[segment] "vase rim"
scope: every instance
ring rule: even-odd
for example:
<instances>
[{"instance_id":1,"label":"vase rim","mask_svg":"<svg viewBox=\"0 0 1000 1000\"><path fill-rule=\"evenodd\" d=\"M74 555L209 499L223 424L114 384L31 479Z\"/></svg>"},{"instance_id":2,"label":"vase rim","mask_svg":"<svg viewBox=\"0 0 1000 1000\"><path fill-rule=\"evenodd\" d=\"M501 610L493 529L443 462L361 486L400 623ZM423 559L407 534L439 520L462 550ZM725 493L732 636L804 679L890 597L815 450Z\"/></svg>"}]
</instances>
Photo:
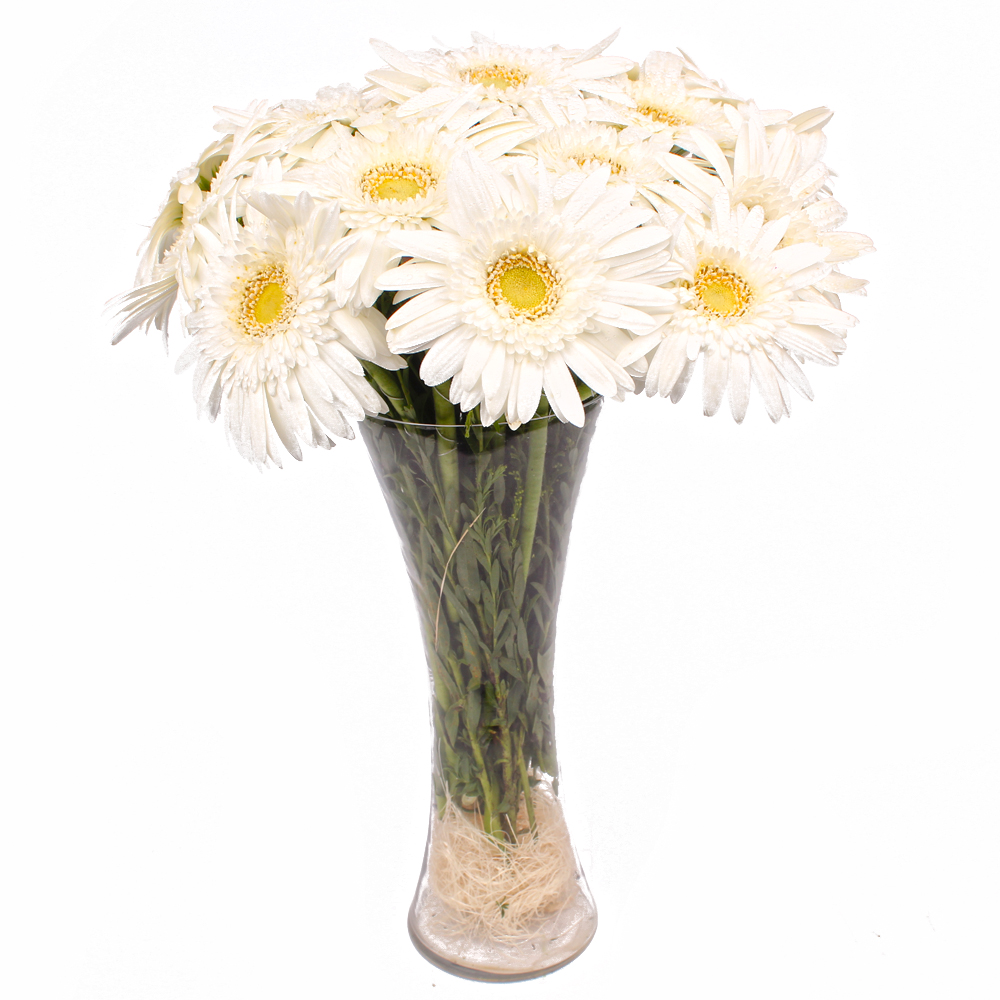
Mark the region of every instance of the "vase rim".
<instances>
[{"instance_id":1,"label":"vase rim","mask_svg":"<svg viewBox=\"0 0 1000 1000\"><path fill-rule=\"evenodd\" d=\"M367 415L364 420L410 427L433 429L463 429L467 427L465 422L452 424L430 423L401 420L382 415ZM517 430L521 430L535 423L558 418L554 411L534 418L518 426ZM585 412L603 400L604 396L596 392L592 397L582 402ZM493 425L472 424L469 429L484 429Z\"/></svg>"}]
</instances>

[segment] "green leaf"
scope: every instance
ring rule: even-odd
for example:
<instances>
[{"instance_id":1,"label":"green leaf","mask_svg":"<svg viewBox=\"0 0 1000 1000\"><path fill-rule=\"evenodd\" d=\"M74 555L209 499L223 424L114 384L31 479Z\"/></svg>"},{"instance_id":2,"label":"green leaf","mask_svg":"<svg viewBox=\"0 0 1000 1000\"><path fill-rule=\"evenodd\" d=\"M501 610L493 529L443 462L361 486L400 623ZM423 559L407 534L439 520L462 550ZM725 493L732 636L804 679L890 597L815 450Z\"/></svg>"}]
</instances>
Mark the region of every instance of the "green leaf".
<instances>
[{"instance_id":1,"label":"green leaf","mask_svg":"<svg viewBox=\"0 0 1000 1000\"><path fill-rule=\"evenodd\" d=\"M487 621L495 619L496 615L496 607L493 594L490 589L483 586L481 589L481 599L483 607L484 616Z\"/></svg>"},{"instance_id":2,"label":"green leaf","mask_svg":"<svg viewBox=\"0 0 1000 1000\"><path fill-rule=\"evenodd\" d=\"M537 711L538 705L538 693L539 677L537 673L533 673L530 677L528 683L527 696L525 704L525 709L530 715L534 715Z\"/></svg>"},{"instance_id":3,"label":"green leaf","mask_svg":"<svg viewBox=\"0 0 1000 1000\"><path fill-rule=\"evenodd\" d=\"M523 660L529 656L529 649L527 633L523 619L519 619L517 623L517 645L518 651Z\"/></svg>"},{"instance_id":4,"label":"green leaf","mask_svg":"<svg viewBox=\"0 0 1000 1000\"><path fill-rule=\"evenodd\" d=\"M507 621L495 641L494 650L498 650L507 645L514 636L515 632L515 626L513 621ZM501 616L502 617L510 614L509 609L504 609Z\"/></svg>"},{"instance_id":5,"label":"green leaf","mask_svg":"<svg viewBox=\"0 0 1000 1000\"><path fill-rule=\"evenodd\" d=\"M460 780L467 783L472 780L473 766L471 759L467 755L463 754L458 761L458 775Z\"/></svg>"},{"instance_id":6,"label":"green leaf","mask_svg":"<svg viewBox=\"0 0 1000 1000\"><path fill-rule=\"evenodd\" d=\"M543 741L543 730L541 718L536 716L532 726L532 731L536 739L540 743Z\"/></svg>"},{"instance_id":7,"label":"green leaf","mask_svg":"<svg viewBox=\"0 0 1000 1000\"><path fill-rule=\"evenodd\" d=\"M463 544L456 551L454 560L456 567L459 581L469 602L474 605L478 603L480 596L480 582L474 554L470 548Z\"/></svg>"},{"instance_id":8,"label":"green leaf","mask_svg":"<svg viewBox=\"0 0 1000 1000\"><path fill-rule=\"evenodd\" d=\"M438 648L443 650L448 648L451 644L451 635L448 621L448 617L444 608L442 606L440 613L436 613L432 622L432 626L436 623L438 634ZM434 636L432 631L430 638L433 643Z\"/></svg>"},{"instance_id":9,"label":"green leaf","mask_svg":"<svg viewBox=\"0 0 1000 1000\"><path fill-rule=\"evenodd\" d=\"M510 657L504 657L502 656L498 658L499 665L502 669L517 681L521 681L521 673L518 667L517 661Z\"/></svg>"},{"instance_id":10,"label":"green leaf","mask_svg":"<svg viewBox=\"0 0 1000 1000\"><path fill-rule=\"evenodd\" d=\"M504 606L498 613L494 627L494 636L496 637L499 631L502 629L505 622L510 614L510 608ZM496 645L500 645L501 643L497 641Z\"/></svg>"},{"instance_id":11,"label":"green leaf","mask_svg":"<svg viewBox=\"0 0 1000 1000\"><path fill-rule=\"evenodd\" d=\"M466 700L466 717L467 723L470 729L474 730L478 727L480 719L482 703L480 690L477 686L467 691Z\"/></svg>"},{"instance_id":12,"label":"green leaf","mask_svg":"<svg viewBox=\"0 0 1000 1000\"><path fill-rule=\"evenodd\" d=\"M459 721L459 705L452 705L445 714L445 729L449 743L454 746L457 736Z\"/></svg>"},{"instance_id":13,"label":"green leaf","mask_svg":"<svg viewBox=\"0 0 1000 1000\"><path fill-rule=\"evenodd\" d=\"M456 602L456 609L459 615L462 620L462 624L467 627L471 635L476 635L478 631L477 627L467 607L461 602Z\"/></svg>"},{"instance_id":14,"label":"green leaf","mask_svg":"<svg viewBox=\"0 0 1000 1000\"><path fill-rule=\"evenodd\" d=\"M518 679L511 687L507 699L507 709L508 717L513 718L517 716L520 712L521 703L525 692L525 687L522 680Z\"/></svg>"}]
</instances>

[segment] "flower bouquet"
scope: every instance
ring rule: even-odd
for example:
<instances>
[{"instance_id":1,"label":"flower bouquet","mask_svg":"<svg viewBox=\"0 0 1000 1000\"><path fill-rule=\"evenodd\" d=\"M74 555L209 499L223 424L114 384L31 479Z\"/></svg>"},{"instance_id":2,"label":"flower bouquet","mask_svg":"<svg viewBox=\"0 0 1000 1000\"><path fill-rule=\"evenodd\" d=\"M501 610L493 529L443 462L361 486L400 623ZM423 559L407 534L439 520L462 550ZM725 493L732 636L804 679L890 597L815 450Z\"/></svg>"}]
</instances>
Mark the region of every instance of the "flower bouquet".
<instances>
[{"instance_id":1,"label":"flower bouquet","mask_svg":"<svg viewBox=\"0 0 1000 1000\"><path fill-rule=\"evenodd\" d=\"M431 682L433 796L425 861L408 921L411 937L424 956L455 974L507 981L543 974L575 958L593 937L597 915L567 831L560 798L552 703L555 621L572 513L601 401L637 393L681 400L701 358L703 412L715 415L727 395L735 421L743 421L754 385L772 422L789 413L792 393L812 397L801 363L836 364L854 319L840 308L840 292L863 292L864 280L842 274L839 265L873 249L868 237L839 230L845 218L822 159L830 110L762 110L703 73L686 55L653 51L642 63L605 53L614 36L586 50L514 48L475 35L470 48L409 53L373 41L385 65L367 74L368 87L323 88L314 100L220 110L219 139L177 177L142 249L136 288L118 298L115 344L137 327L167 330L179 293L187 342L176 368L191 371L198 412L222 420L238 452L261 467L301 458L303 445L329 448L359 424L400 537L419 612Z\"/></svg>"}]
</instances>

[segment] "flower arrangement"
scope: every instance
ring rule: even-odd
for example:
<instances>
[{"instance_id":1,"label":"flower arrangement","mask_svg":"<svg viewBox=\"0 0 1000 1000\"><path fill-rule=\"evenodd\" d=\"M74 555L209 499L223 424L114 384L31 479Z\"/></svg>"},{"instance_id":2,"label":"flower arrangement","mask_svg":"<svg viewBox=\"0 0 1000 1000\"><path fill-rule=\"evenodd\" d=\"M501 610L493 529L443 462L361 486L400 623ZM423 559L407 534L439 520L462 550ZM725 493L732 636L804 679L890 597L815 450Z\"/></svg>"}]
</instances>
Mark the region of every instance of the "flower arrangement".
<instances>
[{"instance_id":1,"label":"flower arrangement","mask_svg":"<svg viewBox=\"0 0 1000 1000\"><path fill-rule=\"evenodd\" d=\"M385 65L367 74L368 86L324 88L315 99L221 111L220 138L176 178L144 245L135 288L116 299L115 344L136 328L167 330L179 298L188 340L176 368L191 371L198 412L222 421L238 452L261 468L352 436L358 420L399 530L421 616L432 683L435 806L428 857L411 920L411 935L427 956L470 974L511 978L550 970L580 952L593 932L593 906L568 841L559 801L551 702L554 620L571 513L600 399L637 393L681 400L701 359L703 412L714 416L727 395L734 420L743 421L754 385L772 422L789 413L792 393L813 398L802 363L837 364L854 318L841 309L840 293L863 293L866 281L841 273L840 265L874 249L868 237L840 230L846 214L831 192L823 129L832 112L763 110L704 74L686 55L653 51L642 63L605 53L614 35L587 50L514 48L475 34L469 48L406 53L373 41Z\"/></svg>"}]
</instances>

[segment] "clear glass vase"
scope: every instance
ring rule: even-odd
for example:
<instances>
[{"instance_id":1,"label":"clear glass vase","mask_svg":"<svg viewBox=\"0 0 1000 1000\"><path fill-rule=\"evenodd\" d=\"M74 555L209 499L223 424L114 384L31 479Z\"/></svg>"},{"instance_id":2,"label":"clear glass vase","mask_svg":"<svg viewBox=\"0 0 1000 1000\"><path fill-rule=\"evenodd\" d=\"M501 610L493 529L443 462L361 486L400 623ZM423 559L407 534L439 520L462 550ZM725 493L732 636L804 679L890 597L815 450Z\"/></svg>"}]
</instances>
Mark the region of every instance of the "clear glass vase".
<instances>
[{"instance_id":1,"label":"clear glass vase","mask_svg":"<svg viewBox=\"0 0 1000 1000\"><path fill-rule=\"evenodd\" d=\"M596 909L568 833L561 804L554 732L552 690L555 621L572 515L601 401L597 396L585 403L586 421L582 428L542 415L513 431L504 425L422 424L368 417L360 426L401 541L419 612L431 682L432 754L432 803L426 854L407 923L412 941L427 960L453 974L481 981L516 981L546 974L570 962L587 947L597 927Z\"/></svg>"}]
</instances>

